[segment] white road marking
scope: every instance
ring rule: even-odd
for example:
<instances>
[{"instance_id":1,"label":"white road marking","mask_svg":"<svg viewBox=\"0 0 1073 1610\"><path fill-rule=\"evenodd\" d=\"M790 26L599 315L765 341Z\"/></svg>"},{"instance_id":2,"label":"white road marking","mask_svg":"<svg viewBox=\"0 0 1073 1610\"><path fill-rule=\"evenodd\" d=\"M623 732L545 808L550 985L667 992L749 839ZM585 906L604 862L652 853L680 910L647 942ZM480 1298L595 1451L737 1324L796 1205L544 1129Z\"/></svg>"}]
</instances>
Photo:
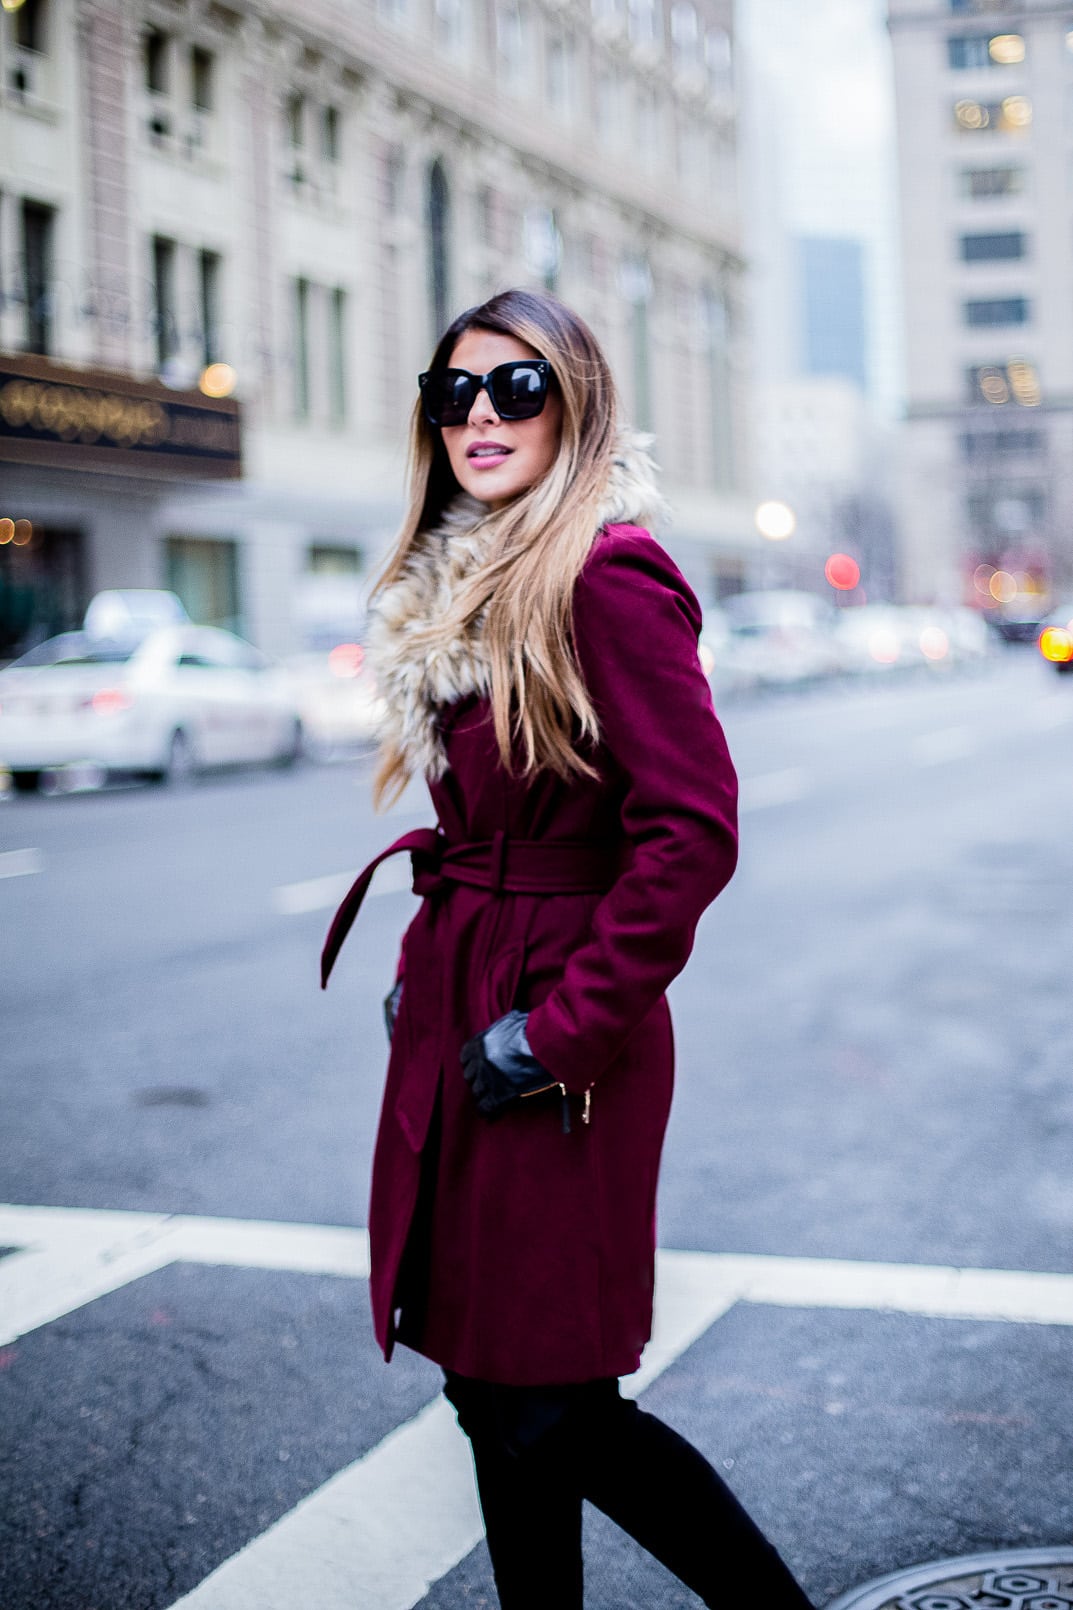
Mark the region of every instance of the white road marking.
<instances>
[{"instance_id":1,"label":"white road marking","mask_svg":"<svg viewBox=\"0 0 1073 1610\"><path fill-rule=\"evenodd\" d=\"M43 860L40 850L32 848L0 852L0 879L35 874L43 870Z\"/></svg>"},{"instance_id":2,"label":"white road marking","mask_svg":"<svg viewBox=\"0 0 1073 1610\"><path fill-rule=\"evenodd\" d=\"M772 807L792 802L802 797L808 791L809 781L807 773L801 768L789 768L751 778L744 778L740 780L739 809L743 812Z\"/></svg>"},{"instance_id":3,"label":"white road marking","mask_svg":"<svg viewBox=\"0 0 1073 1610\"><path fill-rule=\"evenodd\" d=\"M338 1227L43 1207L0 1207L0 1245L24 1249L0 1260L0 1345L7 1345L23 1335L174 1261L278 1269L363 1278L368 1275L368 1244L366 1231Z\"/></svg>"},{"instance_id":4,"label":"white road marking","mask_svg":"<svg viewBox=\"0 0 1073 1610\"><path fill-rule=\"evenodd\" d=\"M355 871L328 875L278 887L273 890L272 898L275 909L282 915L297 915L337 907L357 875ZM367 898L409 890L412 885L412 874L409 859L403 855L382 864L374 874Z\"/></svg>"},{"instance_id":5,"label":"white road marking","mask_svg":"<svg viewBox=\"0 0 1073 1610\"><path fill-rule=\"evenodd\" d=\"M966 726L958 725L919 735L913 742L911 752L914 763L920 767L940 764L964 758L971 754L975 747L973 730Z\"/></svg>"},{"instance_id":6,"label":"white road marking","mask_svg":"<svg viewBox=\"0 0 1073 1610\"><path fill-rule=\"evenodd\" d=\"M287 1610L302 1602L326 1610L409 1610L479 1542L482 1531L468 1451L447 1404L439 1398L314 1492L180 1600L173 1610ZM623 1384L628 1395L637 1396L736 1302L903 1313L927 1317L1073 1326L1073 1274L661 1250L658 1255L655 1330L639 1372ZM57 1208L0 1206L0 1244L25 1249L0 1260L0 1308L13 1316L0 1340L40 1325L171 1261L297 1270L363 1279L369 1273L366 1232L340 1227Z\"/></svg>"}]
</instances>

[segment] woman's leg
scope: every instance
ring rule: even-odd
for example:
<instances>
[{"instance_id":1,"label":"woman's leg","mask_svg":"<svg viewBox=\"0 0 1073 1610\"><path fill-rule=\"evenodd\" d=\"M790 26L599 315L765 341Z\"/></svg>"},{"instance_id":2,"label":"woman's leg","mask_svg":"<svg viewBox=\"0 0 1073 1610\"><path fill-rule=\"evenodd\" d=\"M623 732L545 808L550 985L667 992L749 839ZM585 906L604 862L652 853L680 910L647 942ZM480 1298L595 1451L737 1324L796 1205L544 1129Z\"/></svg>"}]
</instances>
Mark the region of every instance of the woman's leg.
<instances>
[{"instance_id":1,"label":"woman's leg","mask_svg":"<svg viewBox=\"0 0 1073 1610\"><path fill-rule=\"evenodd\" d=\"M470 1440L488 1547L502 1610L583 1610L582 1500L570 1467L571 1461L562 1459L557 1435L566 1410L562 1394L553 1389L510 1389L448 1374L444 1393L457 1411L460 1425Z\"/></svg>"},{"instance_id":2,"label":"woman's leg","mask_svg":"<svg viewBox=\"0 0 1073 1610\"><path fill-rule=\"evenodd\" d=\"M744 1606L763 1606L765 1610L812 1610L811 1604L783 1561L706 1459L674 1430L619 1395L617 1380L591 1384L582 1411L571 1415L573 1458L583 1495L657 1558L710 1607L731 1610Z\"/></svg>"}]
</instances>

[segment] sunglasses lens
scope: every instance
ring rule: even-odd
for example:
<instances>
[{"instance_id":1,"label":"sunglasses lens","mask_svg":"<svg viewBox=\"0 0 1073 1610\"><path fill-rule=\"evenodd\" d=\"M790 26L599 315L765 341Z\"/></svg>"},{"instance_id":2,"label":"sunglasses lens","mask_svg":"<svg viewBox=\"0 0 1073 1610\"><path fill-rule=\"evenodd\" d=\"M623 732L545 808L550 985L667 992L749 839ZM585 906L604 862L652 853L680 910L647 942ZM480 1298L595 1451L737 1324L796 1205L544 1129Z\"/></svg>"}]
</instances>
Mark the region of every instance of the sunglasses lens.
<instances>
[{"instance_id":1,"label":"sunglasses lens","mask_svg":"<svg viewBox=\"0 0 1073 1610\"><path fill-rule=\"evenodd\" d=\"M534 365L521 362L499 366L492 374L492 402L502 418L521 420L534 417L540 413L543 406L547 388L547 372Z\"/></svg>"},{"instance_id":2,"label":"sunglasses lens","mask_svg":"<svg viewBox=\"0 0 1073 1610\"><path fill-rule=\"evenodd\" d=\"M465 423L474 402L474 390L471 376L463 370L448 370L429 379L425 391L426 410L433 423L440 425L455 425Z\"/></svg>"}]
</instances>

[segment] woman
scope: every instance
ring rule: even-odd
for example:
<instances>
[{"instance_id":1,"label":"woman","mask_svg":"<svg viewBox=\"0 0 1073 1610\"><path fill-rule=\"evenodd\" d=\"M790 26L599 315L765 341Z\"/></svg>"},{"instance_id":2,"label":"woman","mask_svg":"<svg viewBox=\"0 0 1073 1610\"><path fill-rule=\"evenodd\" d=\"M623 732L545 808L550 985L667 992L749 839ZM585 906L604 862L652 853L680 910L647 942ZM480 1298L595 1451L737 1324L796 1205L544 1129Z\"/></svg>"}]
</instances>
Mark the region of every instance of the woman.
<instances>
[{"instance_id":1,"label":"woman","mask_svg":"<svg viewBox=\"0 0 1073 1610\"><path fill-rule=\"evenodd\" d=\"M503 1610L571 1610L582 1605L581 1502L588 1497L711 1604L808 1610L805 1595L708 1463L676 1433L619 1396L618 1377L636 1370L652 1321L656 1178L672 1088L673 1041L664 990L688 958L698 917L731 877L736 859L736 780L697 654L699 608L683 577L644 528L658 508L649 459L617 434L614 385L598 344L581 320L549 296L512 290L459 317L442 338L422 385L412 427L412 498L399 542L379 586L370 643L388 713L376 797L383 801L421 772L430 787L439 827L408 833L384 854L409 850L422 905L405 936L397 986L386 1003L392 1051L374 1163L370 1221L373 1317L386 1358L398 1340L438 1362L472 1451L494 1573ZM375 861L344 900L324 948L324 981L367 888Z\"/></svg>"}]
</instances>

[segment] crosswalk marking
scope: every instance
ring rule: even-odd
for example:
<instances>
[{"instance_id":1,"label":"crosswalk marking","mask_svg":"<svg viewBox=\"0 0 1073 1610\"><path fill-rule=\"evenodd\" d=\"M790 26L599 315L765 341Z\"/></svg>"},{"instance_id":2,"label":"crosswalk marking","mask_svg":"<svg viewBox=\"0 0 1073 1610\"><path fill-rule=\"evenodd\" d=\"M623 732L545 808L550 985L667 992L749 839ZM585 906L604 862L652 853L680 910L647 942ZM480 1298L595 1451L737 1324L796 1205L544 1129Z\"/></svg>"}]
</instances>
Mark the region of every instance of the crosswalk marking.
<instances>
[{"instance_id":1,"label":"crosswalk marking","mask_svg":"<svg viewBox=\"0 0 1073 1610\"><path fill-rule=\"evenodd\" d=\"M482 1531L467 1447L445 1402L437 1398L357 1461L334 1476L177 1602L172 1610L291 1610L298 1603L324 1610L409 1610L478 1543ZM19 1249L0 1260L0 1343L24 1333L174 1261L368 1277L368 1246L365 1231L341 1227L47 1207L0 1207L0 1245ZM630 1396L639 1395L736 1302L913 1314L926 1317L1073 1326L1073 1274L665 1250L658 1254L655 1329L638 1373L623 1383Z\"/></svg>"}]
</instances>

